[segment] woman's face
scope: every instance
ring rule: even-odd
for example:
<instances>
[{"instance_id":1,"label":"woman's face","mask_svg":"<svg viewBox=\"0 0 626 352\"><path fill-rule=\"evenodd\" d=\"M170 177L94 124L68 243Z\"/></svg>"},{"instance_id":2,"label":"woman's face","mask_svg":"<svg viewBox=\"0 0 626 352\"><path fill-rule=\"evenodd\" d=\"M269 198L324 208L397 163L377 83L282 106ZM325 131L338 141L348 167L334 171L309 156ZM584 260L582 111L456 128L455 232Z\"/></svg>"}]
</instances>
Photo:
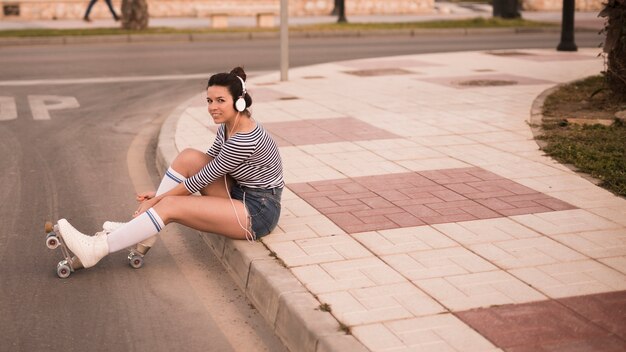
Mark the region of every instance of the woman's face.
<instances>
[{"instance_id":1,"label":"woman's face","mask_svg":"<svg viewBox=\"0 0 626 352\"><path fill-rule=\"evenodd\" d=\"M207 95L208 111L216 124L224 123L236 117L237 112L234 108L234 101L227 87L213 85L207 88Z\"/></svg>"}]
</instances>

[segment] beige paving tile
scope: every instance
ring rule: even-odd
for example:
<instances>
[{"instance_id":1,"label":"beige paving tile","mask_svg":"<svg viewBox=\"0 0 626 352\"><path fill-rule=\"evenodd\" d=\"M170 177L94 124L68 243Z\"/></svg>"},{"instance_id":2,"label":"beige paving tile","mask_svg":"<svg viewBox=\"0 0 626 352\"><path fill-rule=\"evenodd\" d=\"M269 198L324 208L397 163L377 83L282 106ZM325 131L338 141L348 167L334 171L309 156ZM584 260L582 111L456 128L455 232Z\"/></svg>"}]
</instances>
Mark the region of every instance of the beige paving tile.
<instances>
[{"instance_id":1,"label":"beige paving tile","mask_svg":"<svg viewBox=\"0 0 626 352\"><path fill-rule=\"evenodd\" d=\"M626 275L595 261L589 260L575 262L563 263L540 266L532 268L523 268L510 270L511 274L522 280L548 296L552 298L559 298L600 293L607 292L617 291L626 289Z\"/></svg>"},{"instance_id":2,"label":"beige paving tile","mask_svg":"<svg viewBox=\"0 0 626 352\"><path fill-rule=\"evenodd\" d=\"M461 247L448 248L413 252L405 254L398 254L382 256L381 258L393 268L410 280L418 280L432 278L438 278L478 272L497 270L498 268L466 249Z\"/></svg>"},{"instance_id":3,"label":"beige paving tile","mask_svg":"<svg viewBox=\"0 0 626 352\"><path fill-rule=\"evenodd\" d=\"M385 123L384 129L399 136L406 138L410 138L412 137L416 138L423 137L444 135L448 135L451 133L438 126L428 124L415 120L396 120L396 124L391 124ZM376 127L382 128L382 126L378 126Z\"/></svg>"},{"instance_id":4,"label":"beige paving tile","mask_svg":"<svg viewBox=\"0 0 626 352\"><path fill-rule=\"evenodd\" d=\"M508 152L515 153L519 156L518 152L530 152L539 154L539 148L536 142L532 139L533 138L529 136L527 140L509 141L490 143L491 146L497 149Z\"/></svg>"},{"instance_id":5,"label":"beige paving tile","mask_svg":"<svg viewBox=\"0 0 626 352\"><path fill-rule=\"evenodd\" d=\"M331 118L343 116L342 114L335 111L326 106L317 102L313 99L296 99L294 100L281 100L272 102L271 105L282 110L291 115L297 117L301 120L310 119L314 119Z\"/></svg>"},{"instance_id":6,"label":"beige paving tile","mask_svg":"<svg viewBox=\"0 0 626 352\"><path fill-rule=\"evenodd\" d=\"M405 139L397 139L393 140L365 141L355 143L364 148L382 157L387 160L393 161L412 160L417 160L433 158L439 158L444 157L444 155L428 147L423 146Z\"/></svg>"},{"instance_id":7,"label":"beige paving tile","mask_svg":"<svg viewBox=\"0 0 626 352\"><path fill-rule=\"evenodd\" d=\"M488 165L485 168L503 177L508 178L525 185L540 192L545 192L545 187L534 188L534 183L527 182L528 179L540 178L552 175L553 176L560 176L564 174L563 170L539 162L528 160L524 160L512 154L510 161L503 162L503 161L494 165Z\"/></svg>"},{"instance_id":8,"label":"beige paving tile","mask_svg":"<svg viewBox=\"0 0 626 352\"><path fill-rule=\"evenodd\" d=\"M476 142L466 137L454 134L449 134L445 135L423 136L413 137L410 139L422 145L430 147L437 146L463 145L476 144Z\"/></svg>"},{"instance_id":9,"label":"beige paving tile","mask_svg":"<svg viewBox=\"0 0 626 352\"><path fill-rule=\"evenodd\" d=\"M507 218L499 218L495 219L490 219L453 223L431 225L436 229L454 240L464 245L469 245L481 243L489 243L515 239L538 237L540 234Z\"/></svg>"},{"instance_id":10,"label":"beige paving tile","mask_svg":"<svg viewBox=\"0 0 626 352\"><path fill-rule=\"evenodd\" d=\"M589 258L547 237L533 237L535 238L520 239L483 244L472 245L468 247L474 252L500 267L504 269L509 269L581 260Z\"/></svg>"},{"instance_id":11,"label":"beige paving tile","mask_svg":"<svg viewBox=\"0 0 626 352\"><path fill-rule=\"evenodd\" d=\"M485 144L492 145L493 143L504 142L510 143L517 141L527 141L528 138L519 134L509 131L496 131L492 132L472 134L467 134L463 137Z\"/></svg>"},{"instance_id":12,"label":"beige paving tile","mask_svg":"<svg viewBox=\"0 0 626 352\"><path fill-rule=\"evenodd\" d=\"M564 191L550 191L545 193L560 199L580 208L588 210L612 220L620 223L626 226L626 200L616 196L607 191L596 186L591 186L578 192ZM617 221L622 218L622 222Z\"/></svg>"},{"instance_id":13,"label":"beige paving tile","mask_svg":"<svg viewBox=\"0 0 626 352\"><path fill-rule=\"evenodd\" d=\"M385 255L401 253L407 253L415 251L457 246L458 244L430 226L421 226L417 227L412 227L361 233L352 236L370 250L377 255Z\"/></svg>"},{"instance_id":14,"label":"beige paving tile","mask_svg":"<svg viewBox=\"0 0 626 352\"><path fill-rule=\"evenodd\" d=\"M352 152L361 152L367 150L355 142L335 142L333 143L323 143L319 144L298 146L298 148L307 154L314 155L318 156L326 154L330 154Z\"/></svg>"},{"instance_id":15,"label":"beige paving tile","mask_svg":"<svg viewBox=\"0 0 626 352\"><path fill-rule=\"evenodd\" d=\"M401 173L410 171L394 162L389 161L369 151L340 152L331 154L325 154L322 156L313 155L320 159L326 165L338 171L346 177L354 177L394 173Z\"/></svg>"},{"instance_id":16,"label":"beige paving tile","mask_svg":"<svg viewBox=\"0 0 626 352\"><path fill-rule=\"evenodd\" d=\"M281 147L280 152L282 157L284 172L284 178L286 183L295 183L344 178L345 176L335 169L327 165L317 158L306 153L297 147Z\"/></svg>"},{"instance_id":17,"label":"beige paving tile","mask_svg":"<svg viewBox=\"0 0 626 352\"><path fill-rule=\"evenodd\" d=\"M464 168L471 167L471 165L467 163L461 161L450 157L446 157L442 158L434 158L415 160L403 160L396 162L400 165L408 170L415 171L432 170L445 169Z\"/></svg>"},{"instance_id":18,"label":"beige paving tile","mask_svg":"<svg viewBox=\"0 0 626 352\"><path fill-rule=\"evenodd\" d=\"M599 261L616 270L624 274L626 274L626 256L618 256L620 257L615 257L605 258L599 259Z\"/></svg>"},{"instance_id":19,"label":"beige paving tile","mask_svg":"<svg viewBox=\"0 0 626 352\"><path fill-rule=\"evenodd\" d=\"M601 216L626 227L626 201L622 201L619 205L611 206L607 206L598 208L588 209L591 212L597 215Z\"/></svg>"},{"instance_id":20,"label":"beige paving tile","mask_svg":"<svg viewBox=\"0 0 626 352\"><path fill-rule=\"evenodd\" d=\"M482 351L499 351L496 347L478 333L454 316L450 314L442 314L438 315L399 320L385 323L357 326L351 329L353 335L372 351L393 351L406 349L408 351Z\"/></svg>"},{"instance_id":21,"label":"beige paving tile","mask_svg":"<svg viewBox=\"0 0 626 352\"><path fill-rule=\"evenodd\" d=\"M543 193L562 191L572 191L585 190L594 184L577 175L572 173L560 173L562 174L540 177L532 177L524 178L519 176L515 178L516 182Z\"/></svg>"},{"instance_id":22,"label":"beige paving tile","mask_svg":"<svg viewBox=\"0 0 626 352\"><path fill-rule=\"evenodd\" d=\"M482 144L477 144L475 145L466 145L444 146L434 147L432 148L448 156L469 164L475 166L479 166L484 168L490 165L495 165L502 162L504 160L513 160L514 156L510 153L505 152ZM480 131L468 131L471 132L484 132L479 130ZM478 125L485 125L483 124L475 123Z\"/></svg>"},{"instance_id":23,"label":"beige paving tile","mask_svg":"<svg viewBox=\"0 0 626 352\"><path fill-rule=\"evenodd\" d=\"M544 295L530 287L525 283L503 271L491 271L443 278L436 278L412 281L418 286L446 307L453 311L458 311L503 304L523 303L547 299Z\"/></svg>"},{"instance_id":24,"label":"beige paving tile","mask_svg":"<svg viewBox=\"0 0 626 352\"><path fill-rule=\"evenodd\" d=\"M292 268L294 275L312 292L316 294L347 290L405 282L407 282L407 280L381 260L375 257L367 257L369 258L356 259L330 263L315 265L304 266Z\"/></svg>"},{"instance_id":25,"label":"beige paving tile","mask_svg":"<svg viewBox=\"0 0 626 352\"><path fill-rule=\"evenodd\" d=\"M356 326L351 328L351 333L362 343L366 346L368 350L375 352L382 352L393 351L393 352L406 350L406 344L387 327L384 324L379 323L375 324L363 325Z\"/></svg>"},{"instance_id":26,"label":"beige paving tile","mask_svg":"<svg viewBox=\"0 0 626 352\"><path fill-rule=\"evenodd\" d=\"M626 229L622 228L618 229L593 231L570 234L557 235L553 236L555 240L572 248L593 258L600 258L620 256L626 255Z\"/></svg>"},{"instance_id":27,"label":"beige paving tile","mask_svg":"<svg viewBox=\"0 0 626 352\"><path fill-rule=\"evenodd\" d=\"M306 265L360 258L371 257L372 253L370 252L356 241L347 235L337 235L324 237L291 241L267 243L268 248L274 252L288 267L292 267Z\"/></svg>"},{"instance_id":28,"label":"beige paving tile","mask_svg":"<svg viewBox=\"0 0 626 352\"><path fill-rule=\"evenodd\" d=\"M594 214L588 211L580 209L541 213L515 216L509 218L540 233L548 235L554 235L568 233L575 233L583 231L592 231L621 228L621 225Z\"/></svg>"},{"instance_id":29,"label":"beige paving tile","mask_svg":"<svg viewBox=\"0 0 626 352\"><path fill-rule=\"evenodd\" d=\"M332 313L338 320L349 326L367 324L441 313L445 311L443 307L412 284L407 282L388 285L334 292L318 295L319 300L324 303L328 303L331 307Z\"/></svg>"},{"instance_id":30,"label":"beige paving tile","mask_svg":"<svg viewBox=\"0 0 626 352\"><path fill-rule=\"evenodd\" d=\"M255 102L252 108L255 119L257 116L262 119L261 123L285 122L296 121L300 120L297 115L294 115L273 105L273 104L264 102L260 103L259 102Z\"/></svg>"}]
</instances>

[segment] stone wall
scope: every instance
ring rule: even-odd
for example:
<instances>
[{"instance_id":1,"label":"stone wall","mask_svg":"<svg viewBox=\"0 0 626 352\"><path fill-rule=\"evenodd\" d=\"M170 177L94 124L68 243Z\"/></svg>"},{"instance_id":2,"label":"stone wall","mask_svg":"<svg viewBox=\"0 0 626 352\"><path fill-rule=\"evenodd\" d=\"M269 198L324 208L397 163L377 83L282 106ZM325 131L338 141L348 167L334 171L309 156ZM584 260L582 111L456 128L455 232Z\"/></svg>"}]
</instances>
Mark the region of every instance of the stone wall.
<instances>
[{"instance_id":1,"label":"stone wall","mask_svg":"<svg viewBox=\"0 0 626 352\"><path fill-rule=\"evenodd\" d=\"M562 10L563 0L522 0L522 9L526 11L558 11ZM577 11L600 11L603 7L603 0L575 0L575 7Z\"/></svg>"},{"instance_id":2,"label":"stone wall","mask_svg":"<svg viewBox=\"0 0 626 352\"><path fill-rule=\"evenodd\" d=\"M434 0L345 0L346 11L346 15L393 14L412 14L431 13L434 9ZM334 4L334 0L289 0L289 8L291 16L327 15L333 10Z\"/></svg>"},{"instance_id":3,"label":"stone wall","mask_svg":"<svg viewBox=\"0 0 626 352\"><path fill-rule=\"evenodd\" d=\"M278 13L281 0L148 0L149 13L151 17L206 17L213 13L222 12L232 15L247 16L253 16L260 11L265 12L269 11ZM19 5L19 16L5 16L4 11L0 12L0 18L7 19L81 19L88 4L89 0L0 0L1 7ZM408 14L431 13L434 8L434 0L346 0L346 15L389 14ZM328 15L332 11L335 0L289 0L289 8L290 16ZM110 18L111 14L103 0L99 0L93 8L90 17L95 18ZM121 6L121 0L113 0L114 7L119 14Z\"/></svg>"},{"instance_id":4,"label":"stone wall","mask_svg":"<svg viewBox=\"0 0 626 352\"><path fill-rule=\"evenodd\" d=\"M154 18L161 17L206 17L213 13L222 12L232 15L253 16L259 12L278 12L281 0L148 0L150 16ZM4 20L13 18L22 20L33 19L81 19L90 0L0 0L1 7L9 6L8 10L19 8L19 16L5 16L4 11L0 11L0 17ZM432 13L434 9L434 0L346 0L346 16L357 15L380 14L415 14ZM334 0L289 0L289 8L290 16L320 16L327 15L333 10ZM559 11L562 7L562 0L522 0L522 10L531 11ZM576 0L576 10L581 11L599 11L602 7L603 0ZM93 8L90 18L111 18L110 14L104 0L99 0ZM119 13L122 0L113 0L114 6Z\"/></svg>"}]
</instances>

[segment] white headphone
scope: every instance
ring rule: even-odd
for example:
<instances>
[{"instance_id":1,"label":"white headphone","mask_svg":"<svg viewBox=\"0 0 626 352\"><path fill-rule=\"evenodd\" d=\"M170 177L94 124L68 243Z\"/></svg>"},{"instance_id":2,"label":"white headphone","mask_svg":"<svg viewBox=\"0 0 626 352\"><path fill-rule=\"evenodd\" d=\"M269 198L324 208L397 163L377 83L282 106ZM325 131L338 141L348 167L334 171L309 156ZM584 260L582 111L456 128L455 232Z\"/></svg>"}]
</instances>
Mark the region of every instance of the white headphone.
<instances>
[{"instance_id":1,"label":"white headphone","mask_svg":"<svg viewBox=\"0 0 626 352\"><path fill-rule=\"evenodd\" d=\"M244 98L246 94L246 88L244 80L240 77L236 76L241 82L243 91L241 96L237 99L235 103L235 107L238 112L243 112L246 108L246 102Z\"/></svg>"}]
</instances>

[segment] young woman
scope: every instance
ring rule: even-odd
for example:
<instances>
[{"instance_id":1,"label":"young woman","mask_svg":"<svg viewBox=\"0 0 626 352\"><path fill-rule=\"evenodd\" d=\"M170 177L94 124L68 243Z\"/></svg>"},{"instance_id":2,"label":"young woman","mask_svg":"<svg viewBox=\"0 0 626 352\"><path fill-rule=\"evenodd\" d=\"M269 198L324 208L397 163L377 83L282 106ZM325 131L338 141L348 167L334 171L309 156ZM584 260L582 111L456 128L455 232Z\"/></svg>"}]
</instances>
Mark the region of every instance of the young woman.
<instances>
[{"instance_id":1,"label":"young woman","mask_svg":"<svg viewBox=\"0 0 626 352\"><path fill-rule=\"evenodd\" d=\"M246 74L241 67L236 67L229 73L218 73L209 78L207 90L208 111L215 123L220 124L214 144L206 153L191 149L184 150L174 160L167 171L156 193L150 192L139 195L140 205L131 221L123 224L109 234L99 233L94 236L86 236L74 228L64 219L58 221L59 230L67 246L80 260L85 268L91 267L106 255L134 245L152 237L170 222L179 223L201 231L214 233L237 239L255 239L266 235L276 227L280 215L282 190L284 186L281 158L276 144L260 124L253 119L249 110L252 100L245 87ZM190 196L198 191L201 196Z\"/></svg>"}]
</instances>

